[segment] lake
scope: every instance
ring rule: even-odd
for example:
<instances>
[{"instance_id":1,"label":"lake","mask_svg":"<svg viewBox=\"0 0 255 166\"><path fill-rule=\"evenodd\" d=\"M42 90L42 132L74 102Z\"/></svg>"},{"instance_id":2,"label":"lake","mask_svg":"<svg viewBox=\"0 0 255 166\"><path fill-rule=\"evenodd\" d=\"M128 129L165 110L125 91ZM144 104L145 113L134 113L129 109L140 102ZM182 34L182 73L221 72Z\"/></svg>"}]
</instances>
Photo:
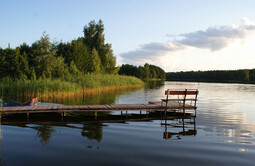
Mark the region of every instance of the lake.
<instances>
[{"instance_id":1,"label":"lake","mask_svg":"<svg viewBox=\"0 0 255 166\"><path fill-rule=\"evenodd\" d=\"M238 165L253 166L255 162L255 85L243 84L205 83L178 82L150 82L143 88L133 90L110 92L106 94L77 99L57 99L50 101L62 104L111 104L148 103L148 101L158 101L163 98L165 89L199 89L199 93L197 105L197 117L190 116L184 117L169 113L165 118L159 113L145 115L142 111L142 114L120 116L116 112L108 113L102 113L96 120L88 114L70 115L72 118L64 122L56 118L45 118L31 117L30 121L20 118L8 121L3 119L1 127L1 165L12 166L25 165L23 166L58 165L107 165L111 166L116 165L130 165L134 166L143 165L149 166L162 165L205 165L209 166L230 165ZM195 112L189 109L189 113Z\"/></svg>"}]
</instances>

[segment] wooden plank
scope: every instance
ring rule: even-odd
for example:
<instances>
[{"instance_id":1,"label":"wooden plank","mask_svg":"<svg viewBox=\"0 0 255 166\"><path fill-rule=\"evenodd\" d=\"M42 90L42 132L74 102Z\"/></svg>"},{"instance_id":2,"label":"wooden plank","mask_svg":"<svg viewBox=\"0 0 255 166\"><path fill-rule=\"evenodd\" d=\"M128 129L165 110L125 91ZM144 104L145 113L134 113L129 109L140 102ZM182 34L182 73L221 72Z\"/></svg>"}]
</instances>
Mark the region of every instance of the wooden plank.
<instances>
[{"instance_id":1,"label":"wooden plank","mask_svg":"<svg viewBox=\"0 0 255 166\"><path fill-rule=\"evenodd\" d=\"M114 106L118 109L121 109L122 110L126 108L126 105L122 104L117 104Z\"/></svg>"},{"instance_id":2,"label":"wooden plank","mask_svg":"<svg viewBox=\"0 0 255 166\"><path fill-rule=\"evenodd\" d=\"M88 110L90 108L86 105L81 105L80 108L82 110Z\"/></svg>"},{"instance_id":3,"label":"wooden plank","mask_svg":"<svg viewBox=\"0 0 255 166\"><path fill-rule=\"evenodd\" d=\"M97 105L97 109L103 109L106 108L102 105Z\"/></svg>"},{"instance_id":4,"label":"wooden plank","mask_svg":"<svg viewBox=\"0 0 255 166\"><path fill-rule=\"evenodd\" d=\"M109 105L107 104L105 106L110 110L113 108Z\"/></svg>"},{"instance_id":5,"label":"wooden plank","mask_svg":"<svg viewBox=\"0 0 255 166\"><path fill-rule=\"evenodd\" d=\"M66 107L64 106L57 106L58 110L66 110Z\"/></svg>"},{"instance_id":6,"label":"wooden plank","mask_svg":"<svg viewBox=\"0 0 255 166\"><path fill-rule=\"evenodd\" d=\"M114 111L115 110L118 109L117 105L114 105L110 104L110 105Z\"/></svg>"}]
</instances>

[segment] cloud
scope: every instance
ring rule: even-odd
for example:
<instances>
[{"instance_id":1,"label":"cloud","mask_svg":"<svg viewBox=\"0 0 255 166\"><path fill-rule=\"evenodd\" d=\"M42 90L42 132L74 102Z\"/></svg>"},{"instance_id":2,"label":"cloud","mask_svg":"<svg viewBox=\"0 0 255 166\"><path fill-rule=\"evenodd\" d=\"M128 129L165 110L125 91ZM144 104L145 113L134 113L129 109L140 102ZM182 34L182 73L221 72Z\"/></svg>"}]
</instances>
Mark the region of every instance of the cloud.
<instances>
[{"instance_id":1,"label":"cloud","mask_svg":"<svg viewBox=\"0 0 255 166\"><path fill-rule=\"evenodd\" d=\"M230 25L220 26L211 27L204 31L199 31L183 34L178 35L184 38L183 39L178 41L175 42L177 42L184 45L191 46L197 48L206 48L212 50L210 51L214 51L222 49L226 47L232 42L237 39L245 40L248 34L249 34L255 30L255 24L246 18L243 18L239 26L234 25Z\"/></svg>"},{"instance_id":2,"label":"cloud","mask_svg":"<svg viewBox=\"0 0 255 166\"><path fill-rule=\"evenodd\" d=\"M163 57L167 55L172 54L177 51L186 49L190 47L201 49L208 49L212 51L217 51L225 48L229 46L229 45L237 40L245 40L250 34L255 32L255 23L246 18L242 18L242 19L239 25L229 25L209 27L208 29L182 34L174 36L174 40L170 42L160 43L155 43L157 42L146 44L140 45L138 49L123 53L119 54L125 63L138 64L142 64L146 62L156 62ZM166 35L170 38L173 38L173 35Z\"/></svg>"},{"instance_id":3,"label":"cloud","mask_svg":"<svg viewBox=\"0 0 255 166\"><path fill-rule=\"evenodd\" d=\"M155 43L144 44L140 46L137 50L130 51L125 53L123 53L120 55L124 60L125 63L129 63L138 65L140 64L144 64L142 63L147 62L151 63L157 59L164 56L168 53L174 51L176 51L182 49L183 46L169 42L165 43L157 43L153 42Z\"/></svg>"}]
</instances>

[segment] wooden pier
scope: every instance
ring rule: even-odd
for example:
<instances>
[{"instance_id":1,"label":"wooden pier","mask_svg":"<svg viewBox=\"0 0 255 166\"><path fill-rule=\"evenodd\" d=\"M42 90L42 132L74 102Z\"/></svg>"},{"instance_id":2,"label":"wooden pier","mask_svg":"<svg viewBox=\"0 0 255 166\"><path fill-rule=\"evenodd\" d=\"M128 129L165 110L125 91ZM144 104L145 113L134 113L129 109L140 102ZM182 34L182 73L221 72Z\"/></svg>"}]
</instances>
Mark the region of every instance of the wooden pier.
<instances>
[{"instance_id":1,"label":"wooden pier","mask_svg":"<svg viewBox=\"0 0 255 166\"><path fill-rule=\"evenodd\" d=\"M150 102L147 104L115 104L95 105L59 105L39 106L41 105L35 106L31 106L3 107L0 114L4 115L25 113L29 114L30 113L63 113L67 112L86 111L90 111L94 112L101 111L105 112L108 111L138 111L142 110L147 111L151 111L156 110L160 111L171 110L184 109L182 110L188 109L192 109L196 110L196 107L192 105L188 105L188 104L183 105L178 102L170 101L167 106L163 106L162 107L161 102Z\"/></svg>"}]
</instances>

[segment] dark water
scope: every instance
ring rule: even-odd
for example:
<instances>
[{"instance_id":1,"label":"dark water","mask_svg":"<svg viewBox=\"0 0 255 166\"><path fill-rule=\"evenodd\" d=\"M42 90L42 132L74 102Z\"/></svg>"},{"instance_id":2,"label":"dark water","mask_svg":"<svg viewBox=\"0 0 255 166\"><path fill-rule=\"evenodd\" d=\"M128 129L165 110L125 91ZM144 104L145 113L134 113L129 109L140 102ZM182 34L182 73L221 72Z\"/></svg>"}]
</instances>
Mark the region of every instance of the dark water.
<instances>
[{"instance_id":1,"label":"dark water","mask_svg":"<svg viewBox=\"0 0 255 166\"><path fill-rule=\"evenodd\" d=\"M78 118L71 114L63 122L58 118L50 118L38 119L38 117L31 118L28 122L24 119L14 120L2 120L1 133L2 131L1 146L1 163L6 166L27 165L132 165L195 165L232 165L255 166L255 85L232 84L194 83L172 82L156 83L154 82L143 88L131 91L116 92L82 99L64 100L55 100L55 102L69 104L73 103L78 104L146 103L149 101L159 101L163 96L164 90L168 88L174 89L195 88L199 89L199 97L197 113L197 117L187 116L186 117L175 115L170 113L165 117L157 113L146 115L142 112L142 115L138 114L125 116L116 115L116 113L103 113L96 119L87 112L87 116L81 114Z\"/></svg>"}]
</instances>

